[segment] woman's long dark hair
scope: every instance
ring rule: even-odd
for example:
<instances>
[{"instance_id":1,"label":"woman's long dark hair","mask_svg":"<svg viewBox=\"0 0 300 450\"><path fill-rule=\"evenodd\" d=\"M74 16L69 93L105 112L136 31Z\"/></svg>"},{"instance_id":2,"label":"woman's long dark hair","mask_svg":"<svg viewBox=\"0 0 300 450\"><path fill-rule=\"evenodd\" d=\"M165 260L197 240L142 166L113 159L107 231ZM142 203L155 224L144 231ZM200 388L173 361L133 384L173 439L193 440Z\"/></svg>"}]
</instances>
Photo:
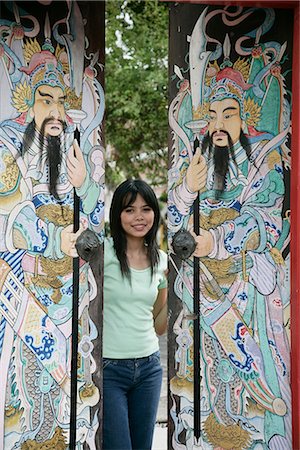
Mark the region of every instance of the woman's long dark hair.
<instances>
[{"instance_id":1,"label":"woman's long dark hair","mask_svg":"<svg viewBox=\"0 0 300 450\"><path fill-rule=\"evenodd\" d=\"M120 184L114 192L110 209L110 229L117 257L119 261L122 274L130 279L130 271L126 254L127 244L126 235L121 224L121 215L122 211L135 202L137 196L139 193L146 203L154 212L154 222L152 227L146 235L145 238L145 244L147 251L147 255L150 262L151 270L151 275L153 275L155 267L157 266L159 258L158 247L156 237L160 220L160 213L158 201L154 192L148 184L142 180L135 180L129 179Z\"/></svg>"}]
</instances>

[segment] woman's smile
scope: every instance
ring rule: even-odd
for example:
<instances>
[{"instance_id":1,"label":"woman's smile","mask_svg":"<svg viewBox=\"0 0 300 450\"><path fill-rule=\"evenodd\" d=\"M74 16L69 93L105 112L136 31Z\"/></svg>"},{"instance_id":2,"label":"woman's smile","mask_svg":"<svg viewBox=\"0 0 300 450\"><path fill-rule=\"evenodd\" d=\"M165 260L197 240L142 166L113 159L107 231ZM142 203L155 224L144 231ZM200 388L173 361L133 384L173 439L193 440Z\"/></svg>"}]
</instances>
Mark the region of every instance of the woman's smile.
<instances>
[{"instance_id":1,"label":"woman's smile","mask_svg":"<svg viewBox=\"0 0 300 450\"><path fill-rule=\"evenodd\" d=\"M127 236L138 237L143 238L151 229L153 225L154 221L154 212L150 206L148 205L140 194L137 194L135 201L129 205L122 211L121 216L121 224L123 229Z\"/></svg>"}]
</instances>

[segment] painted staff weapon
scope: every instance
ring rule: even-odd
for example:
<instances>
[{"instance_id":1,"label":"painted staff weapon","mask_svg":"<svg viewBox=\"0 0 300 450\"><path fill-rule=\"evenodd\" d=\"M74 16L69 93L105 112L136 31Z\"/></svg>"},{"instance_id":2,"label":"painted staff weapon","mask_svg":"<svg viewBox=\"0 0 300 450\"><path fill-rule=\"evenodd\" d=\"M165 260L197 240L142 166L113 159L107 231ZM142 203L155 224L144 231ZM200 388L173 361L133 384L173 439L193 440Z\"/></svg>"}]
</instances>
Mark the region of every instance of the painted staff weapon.
<instances>
[{"instance_id":1,"label":"painted staff weapon","mask_svg":"<svg viewBox=\"0 0 300 450\"><path fill-rule=\"evenodd\" d=\"M79 303L79 265L80 257L89 263L94 274L100 270L96 260L100 250L100 242L95 232L89 229L85 229L76 240L75 247L79 256L73 259L73 287L72 310L72 348L71 371L71 400L70 423L70 450L75 450L76 446L76 436L77 396L77 373L78 351L78 323L79 317L78 313ZM72 109L67 111L68 115L73 121L75 126L74 135L74 139L76 139L79 146L81 142L80 130L81 122L85 119L86 115L84 111ZM80 199L74 187L74 208L73 231L75 233L79 230L80 218Z\"/></svg>"},{"instance_id":2,"label":"painted staff weapon","mask_svg":"<svg viewBox=\"0 0 300 450\"><path fill-rule=\"evenodd\" d=\"M194 265L193 276L193 289L194 293L193 300L193 307L195 316L193 329L194 347L194 435L197 441L199 439L201 431L201 408L200 389L201 379L200 356L200 346L201 342L200 325L200 270L199 257L194 256L193 267ZM200 214L199 210L200 206L199 191L193 206L193 225L194 231L198 236L200 232ZM197 137L194 141L194 154L200 144Z\"/></svg>"},{"instance_id":3,"label":"painted staff weapon","mask_svg":"<svg viewBox=\"0 0 300 450\"><path fill-rule=\"evenodd\" d=\"M66 20L67 32L61 36L61 40L66 47L68 52L70 72L70 88L74 90L77 97L79 98L82 91L82 78L84 67L84 29L82 17L79 6L76 1L70 2L68 15ZM73 259L73 285L72 308L72 348L71 371L71 400L70 423L70 427L69 450L75 450L76 446L76 440L77 398L77 372L78 350L78 313L79 291L79 257ZM70 110L68 113L75 123L74 139L76 139L80 147L80 124L85 116L85 112L78 110ZM73 231L75 234L79 228L80 204L80 200L74 187L74 208Z\"/></svg>"},{"instance_id":4,"label":"painted staff weapon","mask_svg":"<svg viewBox=\"0 0 300 450\"><path fill-rule=\"evenodd\" d=\"M76 446L76 427L77 405L77 376L78 354L78 332L79 288L79 270L80 268L79 263L80 261L78 256L73 259L73 282L72 305L72 326L71 375L71 395L70 400L71 404L70 411L70 437L69 444L70 450L75 450ZM74 135L74 139L76 139L79 146L80 146L80 124L86 115L83 111L69 110L68 115L73 119L75 126ZM79 230L80 216L80 199L76 192L75 186L73 189L74 212L73 221L73 232L75 233Z\"/></svg>"},{"instance_id":5,"label":"painted staff weapon","mask_svg":"<svg viewBox=\"0 0 300 450\"><path fill-rule=\"evenodd\" d=\"M82 232L75 244L76 249L79 256L73 259L73 287L72 310L72 348L71 371L71 401L70 424L70 450L75 450L76 446L76 427L77 405L77 374L78 352L78 325L79 281L79 257L89 262L94 274L99 270L97 259L100 249L100 242L94 231L87 229ZM82 121L86 116L85 111L75 110L68 110L68 115L72 118L75 125L74 136L80 147L80 125ZM80 214L80 200L74 187L74 209L73 232L75 233L79 230Z\"/></svg>"},{"instance_id":6,"label":"painted staff weapon","mask_svg":"<svg viewBox=\"0 0 300 450\"><path fill-rule=\"evenodd\" d=\"M70 435L69 446L70 450L75 450L76 446L76 428L77 406L77 400L78 396L77 391L78 347L79 335L78 330L79 312L79 289L80 257L86 261L90 262L91 267L94 273L97 267L95 262L100 250L100 242L93 230L85 229L78 238L75 244L76 249L79 256L73 259L73 286L72 309L72 337L71 380L71 395L70 426ZM79 110L68 110L68 114L72 119L75 125L74 137L80 147L80 125L82 121L86 116L86 112ZM74 207L73 232L75 233L79 230L80 220L80 199L74 187Z\"/></svg>"},{"instance_id":7,"label":"painted staff weapon","mask_svg":"<svg viewBox=\"0 0 300 450\"><path fill-rule=\"evenodd\" d=\"M200 392L201 378L200 355L201 336L200 329L200 258L195 256L193 258L193 309L194 313L193 320L194 320L193 331L194 359L194 430L195 444L198 443L201 433L201 404ZM194 134L193 151L195 152L199 146L199 135L201 128L204 128L208 124L204 121L198 120L185 125L192 129ZM193 227L194 233L198 236L200 233L200 206L199 191L193 205Z\"/></svg>"},{"instance_id":8,"label":"painted staff weapon","mask_svg":"<svg viewBox=\"0 0 300 450\"><path fill-rule=\"evenodd\" d=\"M190 83L193 113L194 113L201 107L203 100L203 89L206 70L211 52L206 50L206 40L204 31L205 25L205 19L207 8L205 8L198 19L190 38L189 58L190 68ZM201 385L200 374L200 261L198 257L194 257L193 266L193 297L194 319L193 335L194 345L194 435L195 445L198 444L201 433L201 426L200 383ZM208 124L202 120L195 120L185 125L192 130L194 138L193 141L193 147L194 153L199 146L200 130ZM200 228L200 214L199 210L200 204L198 192L193 208L193 226L195 234L199 236Z\"/></svg>"}]
</instances>

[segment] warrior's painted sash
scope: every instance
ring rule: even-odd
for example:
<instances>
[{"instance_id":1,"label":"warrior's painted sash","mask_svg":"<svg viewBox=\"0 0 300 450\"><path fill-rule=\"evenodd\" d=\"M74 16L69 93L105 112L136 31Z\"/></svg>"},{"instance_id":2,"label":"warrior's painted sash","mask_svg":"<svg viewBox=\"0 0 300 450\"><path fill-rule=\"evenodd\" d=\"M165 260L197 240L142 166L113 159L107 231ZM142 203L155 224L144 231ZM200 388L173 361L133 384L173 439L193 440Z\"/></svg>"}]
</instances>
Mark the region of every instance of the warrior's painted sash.
<instances>
[{"instance_id":1,"label":"warrior's painted sash","mask_svg":"<svg viewBox=\"0 0 300 450\"><path fill-rule=\"evenodd\" d=\"M259 347L251 335L251 332L244 322L237 309L233 307L227 298L222 304L211 313L204 318L205 322L210 326L229 359L234 368L238 374L250 396L259 404L267 410L277 415L282 416L286 414L286 406L284 401L274 395L268 386L264 373L263 358Z\"/></svg>"},{"instance_id":2,"label":"warrior's painted sash","mask_svg":"<svg viewBox=\"0 0 300 450\"><path fill-rule=\"evenodd\" d=\"M16 333L33 353L53 378L64 390L68 396L70 394L67 379L66 357L67 353L66 340L62 332L56 326L47 315L42 308L24 286L19 287L17 280L10 269L9 265L5 261L1 260L0 265L1 274L5 275L1 282L2 287L6 288L5 294L1 293L0 311L8 320L10 325Z\"/></svg>"}]
</instances>

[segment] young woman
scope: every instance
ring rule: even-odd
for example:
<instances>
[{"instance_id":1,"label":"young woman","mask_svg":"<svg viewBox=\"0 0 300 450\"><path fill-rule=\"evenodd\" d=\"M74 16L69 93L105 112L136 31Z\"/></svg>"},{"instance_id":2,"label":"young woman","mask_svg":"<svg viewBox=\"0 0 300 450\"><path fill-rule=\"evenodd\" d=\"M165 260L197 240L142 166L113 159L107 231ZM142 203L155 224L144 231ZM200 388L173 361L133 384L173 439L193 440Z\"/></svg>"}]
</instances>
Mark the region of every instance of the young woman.
<instances>
[{"instance_id":1,"label":"young woman","mask_svg":"<svg viewBox=\"0 0 300 450\"><path fill-rule=\"evenodd\" d=\"M160 394L162 376L157 335L163 334L167 327L167 283L165 275L167 268L167 255L157 247L156 238L160 217L158 201L151 187L142 180L126 180L115 190L110 211L110 222L111 238L105 239L104 256L104 316L103 339L103 373L104 401L103 450L150 450L151 446Z\"/></svg>"}]
</instances>

